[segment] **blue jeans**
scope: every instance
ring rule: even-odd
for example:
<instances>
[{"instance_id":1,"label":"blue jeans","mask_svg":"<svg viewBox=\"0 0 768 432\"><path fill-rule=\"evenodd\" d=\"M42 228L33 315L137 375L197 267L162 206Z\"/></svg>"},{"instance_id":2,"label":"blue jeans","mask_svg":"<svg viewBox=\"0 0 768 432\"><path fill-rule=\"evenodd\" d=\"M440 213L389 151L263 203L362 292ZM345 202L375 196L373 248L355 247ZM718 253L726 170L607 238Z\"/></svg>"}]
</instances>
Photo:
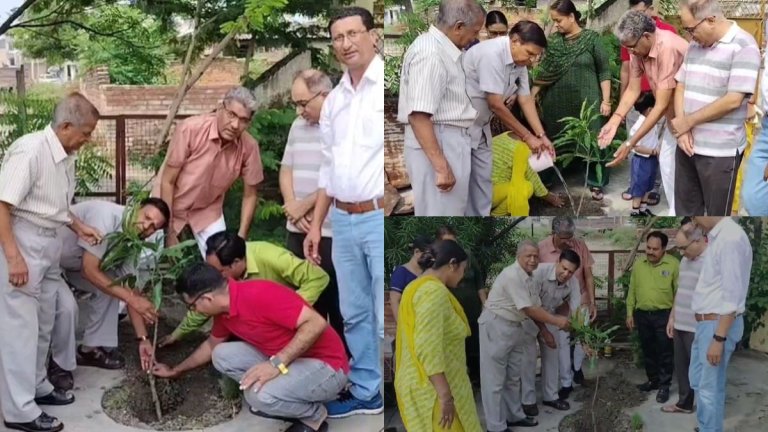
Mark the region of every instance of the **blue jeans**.
<instances>
[{"instance_id":1,"label":"blue jeans","mask_svg":"<svg viewBox=\"0 0 768 432\"><path fill-rule=\"evenodd\" d=\"M369 400L379 394L382 381L379 338L383 330L384 302L384 216L383 209L361 214L350 214L333 207L331 213L333 232L332 258L336 269L341 313L344 319L345 335L352 358L349 379L351 383L350 391L355 398L362 400Z\"/></svg>"},{"instance_id":2,"label":"blue jeans","mask_svg":"<svg viewBox=\"0 0 768 432\"><path fill-rule=\"evenodd\" d=\"M743 316L738 316L732 325L727 335L727 339L724 343L722 358L718 366L712 366L707 360L707 351L713 340L713 336L717 326L717 321L702 321L697 324L695 336L692 347L689 374L690 383L695 392L697 409L696 413L700 432L723 432L725 404L726 370L732 354L738 341L742 338L744 329Z\"/></svg>"}]
</instances>

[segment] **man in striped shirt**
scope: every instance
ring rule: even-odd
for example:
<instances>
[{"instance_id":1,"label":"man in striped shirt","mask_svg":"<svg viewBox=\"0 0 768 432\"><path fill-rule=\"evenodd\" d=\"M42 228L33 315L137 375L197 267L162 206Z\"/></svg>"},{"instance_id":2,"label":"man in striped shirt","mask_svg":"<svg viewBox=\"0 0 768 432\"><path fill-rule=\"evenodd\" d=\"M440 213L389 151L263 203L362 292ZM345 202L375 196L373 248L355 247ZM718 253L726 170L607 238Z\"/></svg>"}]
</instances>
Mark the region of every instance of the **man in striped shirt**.
<instances>
[{"instance_id":1,"label":"man in striped shirt","mask_svg":"<svg viewBox=\"0 0 768 432\"><path fill-rule=\"evenodd\" d=\"M51 125L40 131L28 134L15 141L6 152L0 168L0 318L0 403L5 426L11 429L39 432L55 432L63 429L63 423L42 411L38 405L66 405L75 401L70 392L56 390L46 378L46 363L55 315L56 295L64 283L59 265L63 242L57 230L67 224L86 244L95 245L101 241L102 234L85 224L69 211L75 190L75 153L89 140L100 116L98 110L82 95L74 92L56 105Z\"/></svg>"},{"instance_id":2,"label":"man in striped shirt","mask_svg":"<svg viewBox=\"0 0 768 432\"><path fill-rule=\"evenodd\" d=\"M484 23L486 11L474 0L443 0L440 5L436 25L430 26L429 31L420 35L406 51L402 66L398 112L398 121L405 124L405 160L414 195L414 210L416 216L464 216L468 203L471 163L471 139L469 130L477 115L467 94L465 73L462 67L462 52L477 36Z\"/></svg>"},{"instance_id":3,"label":"man in striped shirt","mask_svg":"<svg viewBox=\"0 0 768 432\"><path fill-rule=\"evenodd\" d=\"M330 78L323 72L313 69L301 71L295 76L292 88L291 97L299 115L292 125L288 137L280 169L279 179L281 193L285 202L284 207L287 219L286 227L288 231L286 248L299 258L304 259L303 242L311 225L312 213L317 198L319 170L323 161L322 146L322 135L319 125L321 109L326 98L333 88ZM330 281L314 304L314 308L327 319L341 337L346 346L343 328L343 319L340 311L338 288L332 257L332 235L330 217L326 216L321 228L322 240L320 244L320 267L330 276Z\"/></svg>"},{"instance_id":4,"label":"man in striped shirt","mask_svg":"<svg viewBox=\"0 0 768 432\"><path fill-rule=\"evenodd\" d=\"M694 405L694 393L690 386L689 377L689 368L692 344L695 336L696 322L691 306L692 298L702 270L708 240L703 235L701 229L695 227L690 218L685 216L675 238L676 247L683 256L680 262L679 269L678 287L674 300L674 306L667 325L667 336L673 340L674 350L675 372L677 377L679 398L677 403L664 406L661 411L669 413L691 413Z\"/></svg>"},{"instance_id":5,"label":"man in striped shirt","mask_svg":"<svg viewBox=\"0 0 768 432\"><path fill-rule=\"evenodd\" d=\"M680 17L685 29L693 38L683 64L675 77L678 82L674 100L675 117L671 122L671 130L677 139L675 187L675 213L679 216L714 215L730 215L739 165L747 142L745 125L748 101L755 90L761 58L758 46L753 37L734 22L726 20L716 0L683 0L680 4Z\"/></svg>"}]
</instances>

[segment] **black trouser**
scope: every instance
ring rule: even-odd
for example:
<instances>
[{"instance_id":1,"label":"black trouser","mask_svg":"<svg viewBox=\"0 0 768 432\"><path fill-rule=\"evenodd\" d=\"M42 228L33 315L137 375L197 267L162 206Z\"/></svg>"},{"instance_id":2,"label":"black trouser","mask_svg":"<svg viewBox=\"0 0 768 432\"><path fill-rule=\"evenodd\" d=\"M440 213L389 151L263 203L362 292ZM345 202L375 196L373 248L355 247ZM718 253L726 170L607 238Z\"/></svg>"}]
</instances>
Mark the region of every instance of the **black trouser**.
<instances>
[{"instance_id":1,"label":"black trouser","mask_svg":"<svg viewBox=\"0 0 768 432\"><path fill-rule=\"evenodd\" d=\"M670 309L655 311L647 311L635 310L634 319L639 335L644 358L644 363L648 380L653 383L658 383L660 387L669 387L671 383L674 365L673 340L667 336L666 329L670 313Z\"/></svg>"},{"instance_id":2,"label":"black trouser","mask_svg":"<svg viewBox=\"0 0 768 432\"><path fill-rule=\"evenodd\" d=\"M676 151L675 172L675 213L679 216L696 216L700 215L717 216L730 216L734 197L738 171L742 158L742 154L737 156L734 149L734 156L726 157L713 157L698 155L689 158L678 146Z\"/></svg>"},{"instance_id":3,"label":"black trouser","mask_svg":"<svg viewBox=\"0 0 768 432\"><path fill-rule=\"evenodd\" d=\"M679 390L679 400L677 403L678 407L688 410L692 410L694 403L694 390L691 388L689 380L689 367L691 358L692 343L696 333L686 331L674 330L674 352L675 366Z\"/></svg>"},{"instance_id":4,"label":"black trouser","mask_svg":"<svg viewBox=\"0 0 768 432\"><path fill-rule=\"evenodd\" d=\"M320 266L330 277L329 283L313 306L317 312L328 320L330 324L340 336L349 357L350 353L345 340L343 318L340 311L339 300L339 294L335 271L332 259L332 238L327 237L323 237L320 243L320 255L321 261ZM286 242L287 248L299 258L305 259L303 246L305 234L289 232Z\"/></svg>"}]
</instances>

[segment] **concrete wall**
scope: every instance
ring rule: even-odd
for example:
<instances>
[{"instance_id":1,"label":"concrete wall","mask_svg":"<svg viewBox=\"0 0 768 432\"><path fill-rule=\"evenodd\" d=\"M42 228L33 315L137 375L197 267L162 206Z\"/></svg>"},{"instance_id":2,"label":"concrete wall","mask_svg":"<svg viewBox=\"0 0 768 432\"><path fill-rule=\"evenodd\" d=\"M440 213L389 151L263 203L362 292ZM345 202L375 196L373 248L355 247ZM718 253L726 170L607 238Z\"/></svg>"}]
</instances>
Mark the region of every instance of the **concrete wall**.
<instances>
[{"instance_id":1,"label":"concrete wall","mask_svg":"<svg viewBox=\"0 0 768 432\"><path fill-rule=\"evenodd\" d=\"M622 15L628 11L628 0L608 0L595 10L597 16L590 24L589 28L597 31L601 31L605 28L615 26Z\"/></svg>"}]
</instances>

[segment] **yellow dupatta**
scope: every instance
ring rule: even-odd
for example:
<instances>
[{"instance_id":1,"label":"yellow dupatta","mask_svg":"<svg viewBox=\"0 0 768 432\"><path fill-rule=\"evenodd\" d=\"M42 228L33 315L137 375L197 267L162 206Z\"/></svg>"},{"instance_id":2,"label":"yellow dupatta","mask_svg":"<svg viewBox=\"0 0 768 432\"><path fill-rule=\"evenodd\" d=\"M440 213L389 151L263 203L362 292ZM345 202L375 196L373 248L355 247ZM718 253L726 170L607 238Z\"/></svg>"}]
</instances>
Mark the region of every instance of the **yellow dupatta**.
<instances>
[{"instance_id":1,"label":"yellow dupatta","mask_svg":"<svg viewBox=\"0 0 768 432\"><path fill-rule=\"evenodd\" d=\"M508 187L507 200L507 214L515 216L528 216L530 211L529 200L533 194L533 185L525 177L531 152L528 146L523 143L517 142L514 148L514 152L512 172L512 177Z\"/></svg>"}]
</instances>

